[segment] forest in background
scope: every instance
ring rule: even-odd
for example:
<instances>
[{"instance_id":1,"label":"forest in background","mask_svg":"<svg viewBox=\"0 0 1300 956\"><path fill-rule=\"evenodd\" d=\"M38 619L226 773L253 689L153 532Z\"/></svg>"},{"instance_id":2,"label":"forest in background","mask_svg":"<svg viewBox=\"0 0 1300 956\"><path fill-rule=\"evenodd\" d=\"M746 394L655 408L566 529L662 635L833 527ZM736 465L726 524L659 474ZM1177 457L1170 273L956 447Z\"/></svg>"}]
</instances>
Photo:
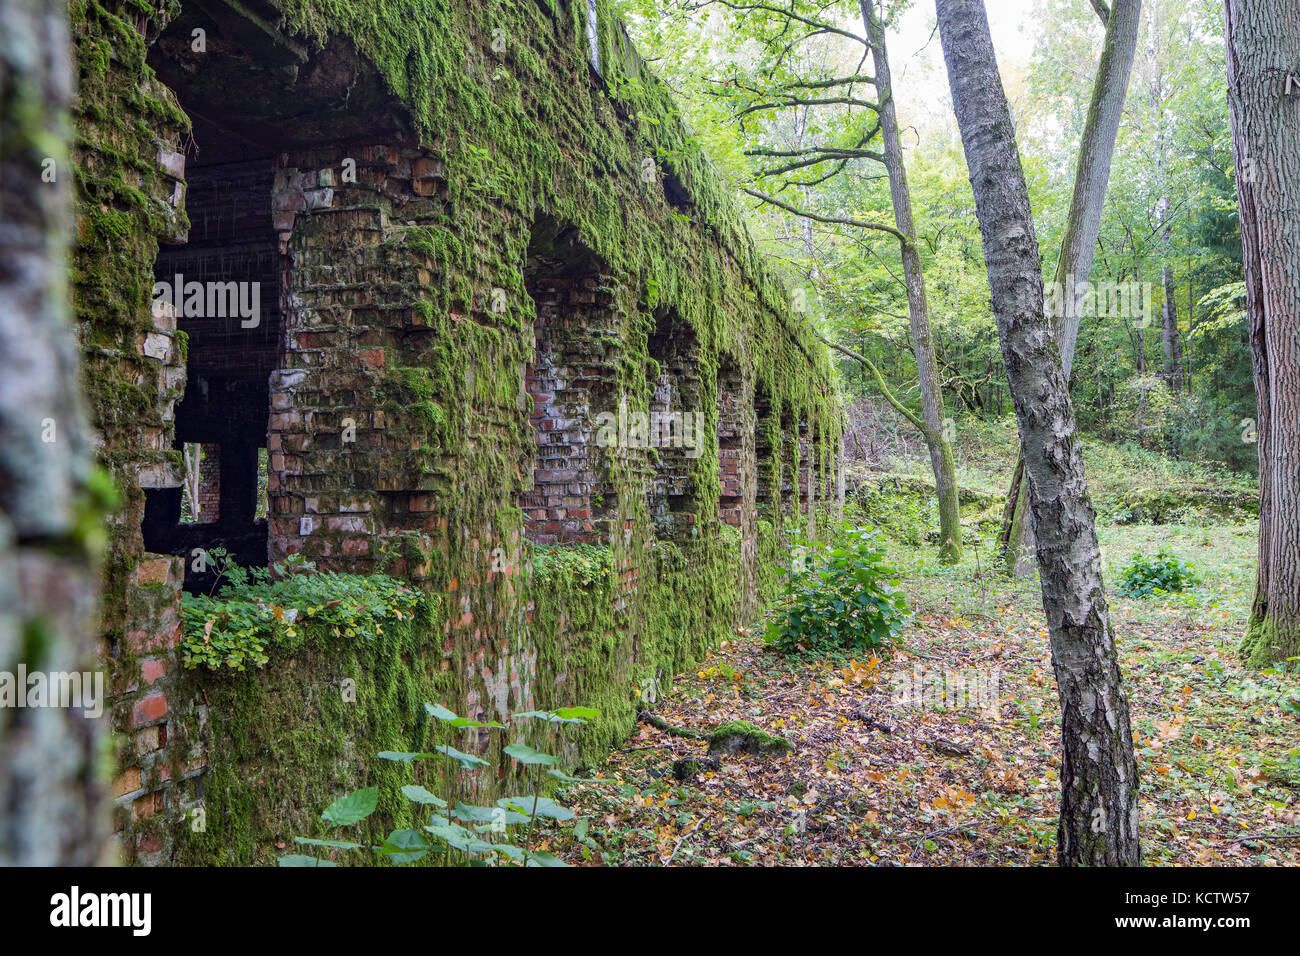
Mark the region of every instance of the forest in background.
<instances>
[{"instance_id":1,"label":"forest in background","mask_svg":"<svg viewBox=\"0 0 1300 956\"><path fill-rule=\"evenodd\" d=\"M1251 475L1257 471L1253 392L1229 117L1224 89L1224 7L1215 0L1146 0L1092 271L1093 283L1138 283L1145 301L1125 315L1083 314L1071 391L1080 428L1099 438ZM749 190L820 218L807 218L750 195L749 223L763 250L785 268L797 300L831 340L872 359L897 397L920 413L899 242L886 233L849 226L845 221L886 222L892 219L889 183L881 164L851 153L869 140L875 118L862 84L831 87L822 84L872 72L861 45L837 34L807 37L763 3L622 1L622 13L639 48L675 94L719 172L737 191ZM1011 411L970 183L945 79L933 8L891 3L887 19L913 28L890 39L902 134L946 418L958 431L968 421L1010 419ZM1051 282L1068 214L1077 154L1105 30L1091 6L1079 0L1031 0L1012 35L994 32L1038 232L1046 280ZM840 366L849 399L879 394L860 362L843 357ZM830 20L844 5L806 4ZM861 23L843 17L844 31L861 33Z\"/></svg>"}]
</instances>

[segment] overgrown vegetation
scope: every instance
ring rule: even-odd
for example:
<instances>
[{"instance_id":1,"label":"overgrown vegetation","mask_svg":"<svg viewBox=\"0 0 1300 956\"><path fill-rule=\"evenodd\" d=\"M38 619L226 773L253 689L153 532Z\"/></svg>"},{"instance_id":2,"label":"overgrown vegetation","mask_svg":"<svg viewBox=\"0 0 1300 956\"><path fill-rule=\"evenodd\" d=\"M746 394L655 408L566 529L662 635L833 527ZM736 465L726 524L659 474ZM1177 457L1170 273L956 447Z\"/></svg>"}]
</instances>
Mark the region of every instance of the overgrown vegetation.
<instances>
[{"instance_id":1,"label":"overgrown vegetation","mask_svg":"<svg viewBox=\"0 0 1300 956\"><path fill-rule=\"evenodd\" d=\"M296 843L334 853L369 849L384 860L399 865L419 862L430 857L445 864L484 865L489 861L500 865L565 866L564 861L537 846L539 821L570 822L576 815L549 797L541 796L544 775L569 784L590 782L569 775L559 768L560 758L520 742L504 746L503 753L532 773L533 793L523 796L499 798L493 806L470 805L461 801L461 775L490 765L479 756L460 750L449 742L456 729L476 732L507 728L502 722L482 722L460 717L444 706L425 703L426 714L444 728L447 742L435 746L431 752L380 752L378 758L401 764L414 764L427 759L441 759L441 796L416 783L401 786L400 792L419 814L428 814L427 823L419 829L405 828L391 830L376 846L343 839L295 837ZM336 829L360 826L379 806L379 788L371 785L340 797L322 812L320 819ZM550 712L530 711L511 714L511 732L517 724L540 723L562 742L565 727L583 725L600 712L586 707L569 707ZM280 856L280 866L335 866L334 861L300 853ZM511 828L524 830L518 842L492 838L508 833Z\"/></svg>"},{"instance_id":2,"label":"overgrown vegetation","mask_svg":"<svg viewBox=\"0 0 1300 956\"><path fill-rule=\"evenodd\" d=\"M292 558L272 568L242 568L235 564L221 547L208 551L220 576L217 595L182 594L184 627L183 660L187 668L231 669L260 668L268 662L271 645L287 650L296 646L304 629L315 629L319 634L344 641L372 641L388 622L408 620L424 594L386 575L358 575L316 571L313 563Z\"/></svg>"},{"instance_id":3,"label":"overgrown vegetation","mask_svg":"<svg viewBox=\"0 0 1300 956\"><path fill-rule=\"evenodd\" d=\"M907 609L896 572L884 563L874 530L845 527L833 544L809 550L806 546L796 547L790 576L766 623L766 640L782 652L810 651L817 652L879 648L898 636L907 618Z\"/></svg>"},{"instance_id":4,"label":"overgrown vegetation","mask_svg":"<svg viewBox=\"0 0 1300 956\"><path fill-rule=\"evenodd\" d=\"M1144 598L1154 596L1158 597L1186 590L1200 582L1192 565L1178 558L1170 551L1162 548L1153 558L1141 553L1134 554L1128 564L1120 573L1117 590L1130 597Z\"/></svg>"}]
</instances>

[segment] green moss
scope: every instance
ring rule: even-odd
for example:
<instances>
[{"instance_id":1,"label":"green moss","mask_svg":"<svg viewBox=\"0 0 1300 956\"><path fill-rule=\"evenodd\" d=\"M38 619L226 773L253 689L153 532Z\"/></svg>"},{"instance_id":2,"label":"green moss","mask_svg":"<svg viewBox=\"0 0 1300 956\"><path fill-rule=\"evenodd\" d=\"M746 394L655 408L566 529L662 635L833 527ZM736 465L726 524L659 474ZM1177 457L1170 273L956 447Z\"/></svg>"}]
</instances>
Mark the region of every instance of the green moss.
<instances>
[{"instance_id":1,"label":"green moss","mask_svg":"<svg viewBox=\"0 0 1300 956\"><path fill-rule=\"evenodd\" d=\"M420 567L430 592L446 592L448 613L384 631L374 645L341 644L316 634L280 648L257 674L187 674L171 699L192 704L181 720L184 740L208 740L207 833L178 832L186 862L265 862L295 835L323 836L317 816L332 798L354 786L413 782L373 756L378 749L411 750L427 742L423 701L471 701L483 714L527 700L537 708L590 705L602 716L564 740L566 762L597 760L633 726L637 704L728 636L745 611L738 586L747 573L765 590L779 577L783 534L776 510L759 526L757 567L745 570L735 533L717 521L718 453L710 446L692 463L694 536L679 542L654 540L644 497L644 462L611 454L605 464L619 521L638 531L595 548L536 548L526 544L516 495L529 487L535 444L519 371L531 359L535 310L523 278L532 219L543 212L576 229L610 279L592 292L609 305L610 327L592 336L593 351L615 356L616 388L634 410L646 410L659 365L647 353L656 308L673 307L697 335L705 435L716 427L715 389L722 355L745 356L744 376L765 390L768 444L779 449L782 419L808 423L815 474L822 481L841 426L831 363L808 329L787 309L788 294L764 261L665 89L623 44L604 0L599 13L603 81L593 81L585 50L585 2L463 4L452 0L277 0L282 31L319 49L334 35L349 38L411 112L419 140L447 168L435 222L426 211L402 226L389 219L381 244L355 251L392 280L368 289L367 335L379 325L387 364L365 373L392 457L338 456L338 481L405 491L376 496L376 519L396 577ZM132 522L115 523L106 583L106 621L120 639L142 499L133 469L164 457L141 447L140 425L162 428L160 393L135 355L135 333L150 326L148 306L158 242L186 225L156 198L170 187L153 165L158 139L182 143L190 127L172 95L153 79L135 23L139 0L73 0L81 74L77 190L84 225L74 264L89 389ZM647 157L683 183L694 205L687 217L639 175ZM774 502L780 498L781 475L800 466L798 447L765 463L762 475ZM401 509L414 492L428 492L435 510L416 519ZM302 218L292 241L310 247L322 226ZM404 809L384 804L376 826L401 825ZM345 706L337 687L349 676L357 682L357 701ZM488 572L496 551L507 552L514 573ZM177 13L171 2L151 22L156 29ZM493 50L493 28L504 32L505 50Z\"/></svg>"},{"instance_id":2,"label":"green moss","mask_svg":"<svg viewBox=\"0 0 1300 956\"><path fill-rule=\"evenodd\" d=\"M1247 666L1258 668L1270 667L1300 655L1300 632L1282 627L1275 614L1270 613L1266 608L1261 609L1257 604L1252 613L1247 632L1238 650L1239 656Z\"/></svg>"},{"instance_id":3,"label":"green moss","mask_svg":"<svg viewBox=\"0 0 1300 956\"><path fill-rule=\"evenodd\" d=\"M423 652L431 634L441 629L441 616L427 604L415 619L389 625L369 643L340 643L333 635L308 628L302 646L285 654L272 649L272 663L264 670L218 675L202 670L189 673L181 689L205 705L188 710L179 720L192 739L207 739L208 773L204 791L206 830L198 833L183 823L175 828L179 862L190 864L249 865L270 863L282 852L292 852L293 837L330 837L318 814L338 795L363 786L379 786L382 799L368 835L376 843L393 828L417 825L411 805L397 794L399 786L413 782L434 783L422 774L434 772L432 765L413 767L376 759L376 752L423 750L431 741L422 703L447 698L451 677Z\"/></svg>"},{"instance_id":4,"label":"green moss","mask_svg":"<svg viewBox=\"0 0 1300 956\"><path fill-rule=\"evenodd\" d=\"M768 733L745 721L739 720L725 723L716 728L709 736L709 753L734 753L742 751L765 756L779 756L791 753L795 749L793 743L785 738Z\"/></svg>"}]
</instances>

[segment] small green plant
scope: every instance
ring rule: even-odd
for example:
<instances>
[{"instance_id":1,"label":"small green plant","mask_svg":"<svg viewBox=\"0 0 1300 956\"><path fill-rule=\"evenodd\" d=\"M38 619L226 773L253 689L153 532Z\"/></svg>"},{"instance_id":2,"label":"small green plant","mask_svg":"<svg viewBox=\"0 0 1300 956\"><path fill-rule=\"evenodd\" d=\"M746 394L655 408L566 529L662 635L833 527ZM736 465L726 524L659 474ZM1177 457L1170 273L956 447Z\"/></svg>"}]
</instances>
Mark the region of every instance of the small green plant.
<instances>
[{"instance_id":1,"label":"small green plant","mask_svg":"<svg viewBox=\"0 0 1300 956\"><path fill-rule=\"evenodd\" d=\"M571 545L542 545L534 547L533 556L534 571L539 580L559 578L568 578L584 586L595 586L607 581L613 569L612 552L608 546L589 544Z\"/></svg>"},{"instance_id":2,"label":"small green plant","mask_svg":"<svg viewBox=\"0 0 1300 956\"><path fill-rule=\"evenodd\" d=\"M379 752L380 759L411 764L428 759L442 760L441 796L416 783L400 787L401 795L429 817L422 829L394 829L378 843L335 838L325 839L294 837L297 844L333 851L370 850L382 859L397 865L415 863L441 851L443 864L482 865L567 866L562 860L535 847L535 826L540 819L563 823L576 819L573 811L540 794L543 773L566 783L611 783L572 777L558 768L561 759L522 743L507 744L502 751L534 774L532 794L499 799L494 806L467 805L461 801L461 774L489 765L480 757L457 749L449 741L456 730L506 729L506 725L495 721L480 722L458 716L444 706L425 703L425 712L443 728L446 742L435 746L431 752ZM320 818L334 828L359 826L378 808L378 787L367 787L341 797L324 810ZM572 706L554 711L528 711L511 714L511 727L518 721L536 721L556 730L560 744L567 726L580 725L600 715L598 710ZM334 861L304 854L291 854L279 857L279 866L337 866ZM512 842L496 838L509 832L512 827L523 830L522 839Z\"/></svg>"},{"instance_id":3,"label":"small green plant","mask_svg":"<svg viewBox=\"0 0 1300 956\"><path fill-rule=\"evenodd\" d=\"M1141 553L1134 554L1129 563L1121 572L1117 588L1120 593L1130 597L1143 598L1181 592L1201 583L1192 565L1180 559L1166 549L1161 549L1153 559Z\"/></svg>"},{"instance_id":4,"label":"small green plant","mask_svg":"<svg viewBox=\"0 0 1300 956\"><path fill-rule=\"evenodd\" d=\"M268 663L268 645L281 642L295 644L303 630L309 627L328 637L365 641L382 632L386 622L408 620L425 595L386 575L356 575L316 572L314 565L294 555L276 567L275 581L269 568L240 568L218 547L207 552L218 574L219 595L182 594L183 639L181 645L185 667L226 668L241 671L249 666L260 667Z\"/></svg>"},{"instance_id":5,"label":"small green plant","mask_svg":"<svg viewBox=\"0 0 1300 956\"><path fill-rule=\"evenodd\" d=\"M882 563L883 557L875 545L876 534L871 528L845 529L835 544L818 552L798 551L800 557L768 619L764 639L785 654L802 650L820 652L880 647L900 634L907 617L907 606L894 570Z\"/></svg>"}]
</instances>

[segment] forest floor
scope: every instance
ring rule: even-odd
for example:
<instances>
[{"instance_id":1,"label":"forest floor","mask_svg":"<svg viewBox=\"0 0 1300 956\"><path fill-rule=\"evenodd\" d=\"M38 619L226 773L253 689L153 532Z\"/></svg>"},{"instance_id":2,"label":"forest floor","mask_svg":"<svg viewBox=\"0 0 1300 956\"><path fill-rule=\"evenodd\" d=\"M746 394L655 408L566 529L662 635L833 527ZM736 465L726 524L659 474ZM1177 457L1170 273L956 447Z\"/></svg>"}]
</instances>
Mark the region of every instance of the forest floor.
<instances>
[{"instance_id":1,"label":"forest floor","mask_svg":"<svg viewBox=\"0 0 1300 956\"><path fill-rule=\"evenodd\" d=\"M796 750L783 757L732 756L684 781L673 777L674 760L704 756L707 744L643 724L597 771L620 786L575 786L567 800L581 817L573 833L552 839L553 848L572 863L594 865L1041 865L1054 861L1059 790L1059 711L1037 578L1017 582L989 570L988 553L971 555L957 570L934 564L932 548L890 548L914 615L898 646L877 656L787 659L766 648L760 633L742 630L692 673L678 676L654 710L670 724L707 732L727 720L743 719L792 741ZM1234 652L1245 625L1253 581L1255 524L1213 526L1099 526L1109 583L1132 552L1168 545L1195 565L1204 583L1171 599L1130 599L1111 593L1112 613L1130 707L1141 782L1141 837L1147 865L1300 865L1300 675L1254 671L1241 667ZM946 671L949 688L965 681L969 695L933 693Z\"/></svg>"}]
</instances>

